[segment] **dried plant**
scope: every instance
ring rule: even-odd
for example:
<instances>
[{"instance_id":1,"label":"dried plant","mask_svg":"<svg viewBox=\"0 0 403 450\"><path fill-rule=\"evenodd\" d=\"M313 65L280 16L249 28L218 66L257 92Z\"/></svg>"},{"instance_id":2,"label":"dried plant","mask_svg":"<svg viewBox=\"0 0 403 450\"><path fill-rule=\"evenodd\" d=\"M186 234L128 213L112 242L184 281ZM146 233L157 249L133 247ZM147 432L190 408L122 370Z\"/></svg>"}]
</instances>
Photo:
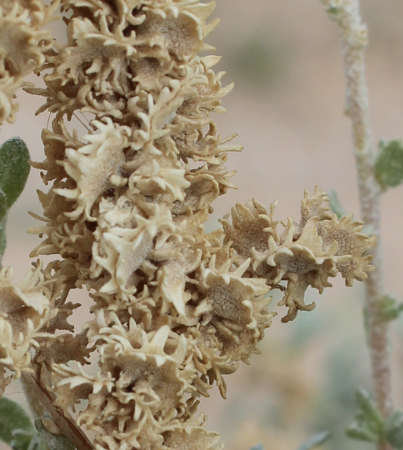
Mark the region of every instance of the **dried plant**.
<instances>
[{"instance_id":1,"label":"dried plant","mask_svg":"<svg viewBox=\"0 0 403 450\"><path fill-rule=\"evenodd\" d=\"M46 159L35 164L49 190L39 193L44 212L35 231L42 241L30 256L54 255L54 260L46 263L36 260L23 285L14 283L10 268L1 269L0 283L0 387L3 392L10 380L21 375L27 395L49 448L108 449L198 449L202 450L222 448L217 435L204 429L204 418L196 413L199 400L216 384L224 398L227 392L223 376L233 373L241 362L247 362L275 315L268 308L271 290L280 290L287 310L283 322L294 320L299 310L310 311L315 305L304 303L305 291L310 287L322 292L339 272L348 287L356 280L363 281L373 268L371 251L376 239L363 232L363 224L345 216L340 218L330 208L327 196L317 188L304 194L299 219L275 220L273 203L268 209L255 200L234 206L217 231L206 233L204 225L212 211L212 202L231 188L231 172L225 166L228 153L240 148L219 136L210 113L224 111L221 102L233 85L221 86L222 74L213 71L220 58L199 53L213 50L204 40L218 22L209 19L215 4L189 0L62 0L58 1L22 0L11 5L4 0L0 1L0 121L15 119L14 91L22 84L22 77L33 70L40 74L45 86L25 85L27 91L46 98L39 112L48 111L54 115L51 129L44 129L42 135ZM67 321L78 306L71 291L77 287L88 291L91 319L79 330ZM66 26L67 44L56 43L42 27L53 18L59 5ZM60 435L66 439L50 444L52 437Z\"/></svg>"}]
</instances>

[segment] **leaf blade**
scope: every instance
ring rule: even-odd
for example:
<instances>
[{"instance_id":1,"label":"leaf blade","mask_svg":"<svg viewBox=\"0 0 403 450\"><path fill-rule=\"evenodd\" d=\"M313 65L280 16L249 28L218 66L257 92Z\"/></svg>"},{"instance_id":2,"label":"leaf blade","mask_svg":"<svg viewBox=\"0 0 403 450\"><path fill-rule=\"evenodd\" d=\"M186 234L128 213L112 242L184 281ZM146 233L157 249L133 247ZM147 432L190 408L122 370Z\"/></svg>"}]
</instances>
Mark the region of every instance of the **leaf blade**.
<instances>
[{"instance_id":1,"label":"leaf blade","mask_svg":"<svg viewBox=\"0 0 403 450\"><path fill-rule=\"evenodd\" d=\"M13 450L27 450L28 447L33 437L37 433L29 417L22 407L15 402L3 396L0 400L0 440L12 446Z\"/></svg>"},{"instance_id":2,"label":"leaf blade","mask_svg":"<svg viewBox=\"0 0 403 450\"><path fill-rule=\"evenodd\" d=\"M398 140L392 140L387 143L381 141L379 144L380 151L375 162L374 169L375 177L382 189L385 190L390 187L395 187L399 185L403 182L403 143Z\"/></svg>"},{"instance_id":3,"label":"leaf blade","mask_svg":"<svg viewBox=\"0 0 403 450\"><path fill-rule=\"evenodd\" d=\"M24 188L30 171L30 160L28 148L23 140L17 137L7 140L0 148L0 187L6 196L7 202L7 207L10 208L20 195Z\"/></svg>"}]
</instances>

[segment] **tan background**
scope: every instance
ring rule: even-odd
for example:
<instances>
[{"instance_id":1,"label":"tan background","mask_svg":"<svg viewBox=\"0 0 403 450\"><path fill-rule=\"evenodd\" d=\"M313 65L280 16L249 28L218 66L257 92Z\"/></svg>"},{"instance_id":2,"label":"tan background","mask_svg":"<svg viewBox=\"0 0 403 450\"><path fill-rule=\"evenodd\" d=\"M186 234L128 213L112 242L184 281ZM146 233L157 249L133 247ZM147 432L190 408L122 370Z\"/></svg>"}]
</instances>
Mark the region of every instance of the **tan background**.
<instances>
[{"instance_id":1,"label":"tan background","mask_svg":"<svg viewBox=\"0 0 403 450\"><path fill-rule=\"evenodd\" d=\"M225 101L228 112L217 117L222 136L239 133L237 140L246 150L229 158L229 166L238 170L233 180L239 188L216 202L215 217L222 217L236 201L246 201L253 196L266 205L279 199L278 216L297 215L303 190L318 185L324 190L336 189L346 210L359 214L354 162L351 150L349 121L343 116L344 98L343 72L335 25L329 22L318 0L247 1L233 0L218 0L217 15L223 20L210 39L223 59L219 66L228 72L227 82L234 80L237 86ZM263 354L252 358L252 368L244 367L228 379L228 401L219 400L215 391L210 399L203 401L203 409L209 413L209 427L222 433L229 450L245 450L261 441L267 450L293 450L314 431L331 429L335 438L323 447L330 450L370 448L345 440L342 428L351 421L354 389L360 385L368 386L368 366L361 314L362 286L347 289L337 280L334 288L324 294L314 312L300 314L296 323L283 325L276 319L261 347ZM403 4L397 0L385 2L366 0L362 9L369 25L371 45L368 55L368 76L372 122L376 140L402 137L403 99ZM383 200L383 220L382 231L385 259L386 290L399 298L403 298L403 287L401 282L403 241L403 191L399 188L386 193ZM10 215L8 231L9 242L4 262L13 266L17 277L22 276L29 264L27 254L38 241L24 230L36 224L26 211L41 211L34 191L42 186L38 172L32 171L27 188ZM40 133L49 118L46 113L34 118L33 114L42 99L21 95L21 107L16 123L0 129L0 142L17 134L28 142L34 161L43 159ZM400 374L403 367L403 352L401 348L403 325L401 321L393 325L394 395L396 404L402 404L403 385ZM14 385L8 394L20 399L20 388Z\"/></svg>"}]
</instances>

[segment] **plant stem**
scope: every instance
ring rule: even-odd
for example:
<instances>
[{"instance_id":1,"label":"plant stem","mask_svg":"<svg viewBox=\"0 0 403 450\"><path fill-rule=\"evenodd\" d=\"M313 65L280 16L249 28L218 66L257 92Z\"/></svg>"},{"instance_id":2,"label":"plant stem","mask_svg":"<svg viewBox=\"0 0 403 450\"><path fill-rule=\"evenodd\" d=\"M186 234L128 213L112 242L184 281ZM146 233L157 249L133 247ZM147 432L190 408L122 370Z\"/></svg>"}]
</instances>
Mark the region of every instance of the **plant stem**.
<instances>
[{"instance_id":1,"label":"plant stem","mask_svg":"<svg viewBox=\"0 0 403 450\"><path fill-rule=\"evenodd\" d=\"M366 293L365 298L368 327L368 342L370 353L372 369L372 375L377 407L385 419L392 412L391 377L388 343L388 322L379 319L379 304L384 293L383 280L383 267L380 233L380 188L374 176L373 168L376 155L373 143L369 117L368 96L368 91L365 73L365 50L368 43L366 25L361 21L359 0L338 0L337 5L331 0L321 0L327 7L329 15L336 21L340 28L346 81L346 115L351 119L358 180L359 193L362 219L364 223L371 226L371 231L376 237L376 243L373 249L373 263L375 270L369 274L366 284ZM386 450L391 448L385 443L378 443L378 450Z\"/></svg>"}]
</instances>

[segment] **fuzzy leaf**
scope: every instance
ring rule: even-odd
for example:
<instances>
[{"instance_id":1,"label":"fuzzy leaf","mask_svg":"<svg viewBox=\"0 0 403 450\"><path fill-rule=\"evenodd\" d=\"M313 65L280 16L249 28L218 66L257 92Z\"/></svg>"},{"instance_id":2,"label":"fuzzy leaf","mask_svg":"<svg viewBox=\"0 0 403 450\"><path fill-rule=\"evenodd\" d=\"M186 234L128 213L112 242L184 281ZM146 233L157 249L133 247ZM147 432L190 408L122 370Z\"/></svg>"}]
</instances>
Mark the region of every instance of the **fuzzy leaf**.
<instances>
[{"instance_id":1,"label":"fuzzy leaf","mask_svg":"<svg viewBox=\"0 0 403 450\"><path fill-rule=\"evenodd\" d=\"M339 200L338 195L336 191L332 189L332 190L329 191L328 195L329 203L330 207L339 219L344 216L345 216L345 212Z\"/></svg>"},{"instance_id":2,"label":"fuzzy leaf","mask_svg":"<svg viewBox=\"0 0 403 450\"><path fill-rule=\"evenodd\" d=\"M396 411L387 419L386 426L386 439L395 449L399 450L403 449L403 411Z\"/></svg>"},{"instance_id":3,"label":"fuzzy leaf","mask_svg":"<svg viewBox=\"0 0 403 450\"><path fill-rule=\"evenodd\" d=\"M331 436L331 433L327 431L323 431L316 434L298 448L298 450L309 450L314 449L326 442Z\"/></svg>"},{"instance_id":4,"label":"fuzzy leaf","mask_svg":"<svg viewBox=\"0 0 403 450\"><path fill-rule=\"evenodd\" d=\"M0 440L10 445L15 450L27 450L32 439L36 432L36 431L30 419L23 408L13 401L3 396L0 400Z\"/></svg>"},{"instance_id":5,"label":"fuzzy leaf","mask_svg":"<svg viewBox=\"0 0 403 450\"><path fill-rule=\"evenodd\" d=\"M378 438L375 434L370 431L363 428L361 424L356 423L352 423L346 430L346 435L351 438L357 440L359 440L369 442L377 442Z\"/></svg>"},{"instance_id":6,"label":"fuzzy leaf","mask_svg":"<svg viewBox=\"0 0 403 450\"><path fill-rule=\"evenodd\" d=\"M379 144L380 152L376 160L374 168L375 172L375 176L382 189L385 190L389 187L394 187L400 185L403 181L403 143L397 140L393 140L385 144L382 140Z\"/></svg>"},{"instance_id":7,"label":"fuzzy leaf","mask_svg":"<svg viewBox=\"0 0 403 450\"><path fill-rule=\"evenodd\" d=\"M24 187L30 171L29 156L28 150L23 140L17 137L7 140L0 148L0 188L6 196L8 209L14 203L21 193Z\"/></svg>"},{"instance_id":8,"label":"fuzzy leaf","mask_svg":"<svg viewBox=\"0 0 403 450\"><path fill-rule=\"evenodd\" d=\"M346 430L346 434L351 438L369 442L378 442L383 440L385 435L385 425L382 417L371 398L370 394L365 389L359 389L356 393L356 400L359 408L354 421Z\"/></svg>"},{"instance_id":9,"label":"fuzzy leaf","mask_svg":"<svg viewBox=\"0 0 403 450\"><path fill-rule=\"evenodd\" d=\"M329 15L334 16L338 15L342 10L342 8L341 7L333 6L329 6L326 11Z\"/></svg>"},{"instance_id":10,"label":"fuzzy leaf","mask_svg":"<svg viewBox=\"0 0 403 450\"><path fill-rule=\"evenodd\" d=\"M0 187L0 220L2 220L5 216L7 212L8 208L7 199L6 195Z\"/></svg>"},{"instance_id":11,"label":"fuzzy leaf","mask_svg":"<svg viewBox=\"0 0 403 450\"><path fill-rule=\"evenodd\" d=\"M262 444L259 444L254 446L249 450L264 450L264 448Z\"/></svg>"},{"instance_id":12,"label":"fuzzy leaf","mask_svg":"<svg viewBox=\"0 0 403 450\"><path fill-rule=\"evenodd\" d=\"M380 317L379 318L385 321L390 321L398 318L403 310L403 303L399 302L391 296L384 295L379 303L379 313Z\"/></svg>"},{"instance_id":13,"label":"fuzzy leaf","mask_svg":"<svg viewBox=\"0 0 403 450\"><path fill-rule=\"evenodd\" d=\"M372 431L377 435L380 436L382 435L384 428L384 422L382 417L371 398L370 394L364 389L359 389L356 394L357 403L359 408L359 412L356 417L358 420L362 420L368 427Z\"/></svg>"}]
</instances>

